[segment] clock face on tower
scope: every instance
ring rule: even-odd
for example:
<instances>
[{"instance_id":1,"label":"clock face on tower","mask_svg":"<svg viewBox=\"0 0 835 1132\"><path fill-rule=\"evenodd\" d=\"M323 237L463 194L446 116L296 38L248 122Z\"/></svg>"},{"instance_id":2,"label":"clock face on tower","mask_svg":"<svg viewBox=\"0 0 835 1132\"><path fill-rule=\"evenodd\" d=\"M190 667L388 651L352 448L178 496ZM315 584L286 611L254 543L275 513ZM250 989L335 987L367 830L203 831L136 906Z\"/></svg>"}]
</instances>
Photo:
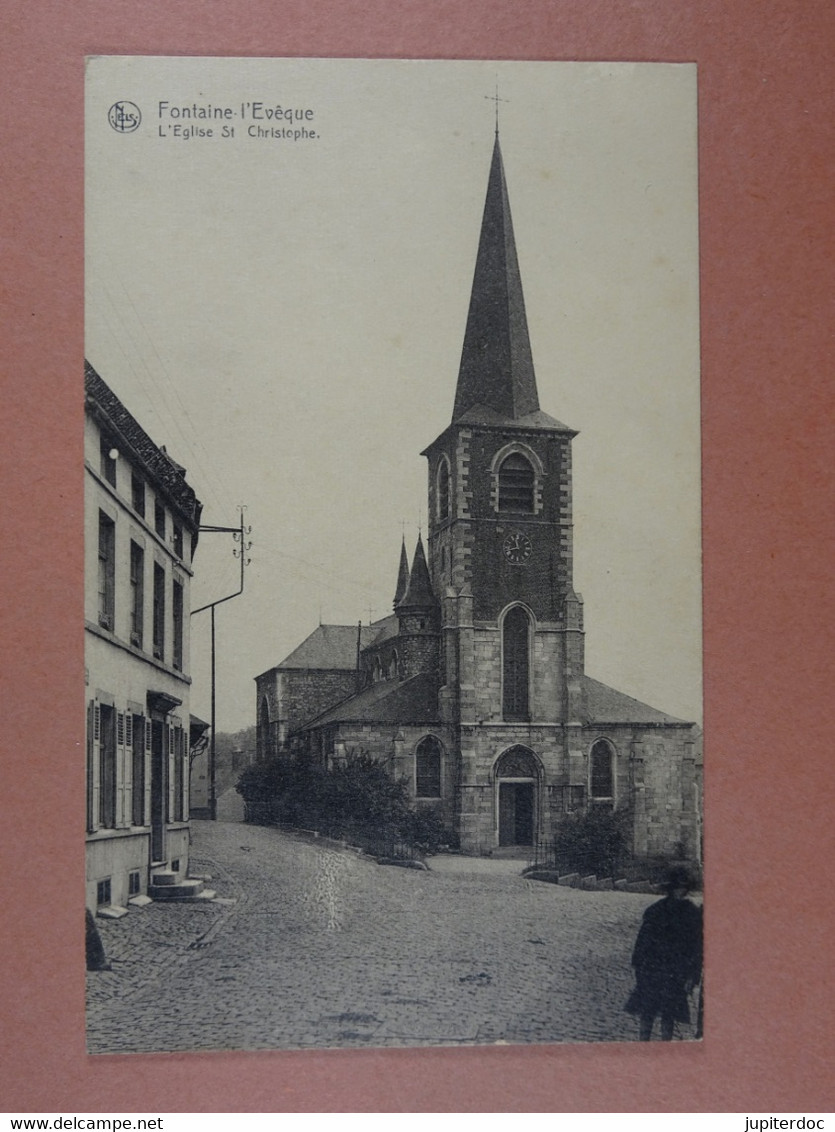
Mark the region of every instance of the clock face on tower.
<instances>
[{"instance_id":1,"label":"clock face on tower","mask_svg":"<svg viewBox=\"0 0 835 1132\"><path fill-rule=\"evenodd\" d=\"M533 548L531 540L527 535L521 532L512 532L505 537L502 545L504 554L509 563L516 565L521 565L527 563L531 556Z\"/></svg>"}]
</instances>

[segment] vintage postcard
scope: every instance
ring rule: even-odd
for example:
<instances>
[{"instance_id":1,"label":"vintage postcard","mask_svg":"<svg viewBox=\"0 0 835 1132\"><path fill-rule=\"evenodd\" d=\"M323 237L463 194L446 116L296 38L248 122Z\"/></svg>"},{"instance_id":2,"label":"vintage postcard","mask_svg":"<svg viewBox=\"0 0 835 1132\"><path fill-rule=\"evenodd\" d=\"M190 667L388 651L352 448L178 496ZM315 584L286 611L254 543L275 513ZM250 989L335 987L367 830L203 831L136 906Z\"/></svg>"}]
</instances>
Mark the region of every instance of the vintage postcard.
<instances>
[{"instance_id":1,"label":"vintage postcard","mask_svg":"<svg viewBox=\"0 0 835 1132\"><path fill-rule=\"evenodd\" d=\"M700 471L696 67L690 64L467 62L404 60L180 58L90 57L86 75L85 601L87 1040L90 1053L699 1039L703 1031Z\"/></svg>"}]
</instances>

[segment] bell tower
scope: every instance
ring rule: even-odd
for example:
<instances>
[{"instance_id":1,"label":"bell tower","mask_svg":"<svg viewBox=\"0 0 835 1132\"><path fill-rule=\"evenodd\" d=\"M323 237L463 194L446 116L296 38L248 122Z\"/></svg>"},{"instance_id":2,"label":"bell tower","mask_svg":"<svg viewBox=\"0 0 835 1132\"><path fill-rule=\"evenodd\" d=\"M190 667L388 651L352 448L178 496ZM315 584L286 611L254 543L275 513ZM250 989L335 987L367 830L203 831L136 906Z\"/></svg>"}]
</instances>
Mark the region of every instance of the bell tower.
<instances>
[{"instance_id":1,"label":"bell tower","mask_svg":"<svg viewBox=\"0 0 835 1132\"><path fill-rule=\"evenodd\" d=\"M497 130L495 138L451 424L425 451L429 465L429 563L436 594L470 592L475 621L497 621L503 609L515 602L523 603L538 622L562 621L565 601L572 593L572 533L571 442L576 433L540 409L506 181Z\"/></svg>"}]
</instances>

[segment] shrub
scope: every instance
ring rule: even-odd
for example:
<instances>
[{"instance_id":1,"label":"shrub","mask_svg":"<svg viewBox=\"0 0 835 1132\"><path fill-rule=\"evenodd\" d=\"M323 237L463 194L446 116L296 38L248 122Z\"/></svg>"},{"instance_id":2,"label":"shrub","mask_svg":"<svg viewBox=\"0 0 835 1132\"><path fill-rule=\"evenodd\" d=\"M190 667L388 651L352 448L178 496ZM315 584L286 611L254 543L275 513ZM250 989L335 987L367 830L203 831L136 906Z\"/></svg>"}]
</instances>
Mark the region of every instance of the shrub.
<instances>
[{"instance_id":1,"label":"shrub","mask_svg":"<svg viewBox=\"0 0 835 1132\"><path fill-rule=\"evenodd\" d=\"M615 877L628 851L628 813L624 811L613 811L599 807L591 807L588 811L567 816L558 829L554 844L556 867L560 870Z\"/></svg>"},{"instance_id":2,"label":"shrub","mask_svg":"<svg viewBox=\"0 0 835 1132\"><path fill-rule=\"evenodd\" d=\"M361 749L349 751L345 761L327 769L299 755L282 754L246 768L235 787L245 800L247 821L265 824L280 823L319 831L331 836L352 838L371 848L373 840L432 851L445 840L443 827L433 813L412 810L407 787L392 778L382 763Z\"/></svg>"}]
</instances>

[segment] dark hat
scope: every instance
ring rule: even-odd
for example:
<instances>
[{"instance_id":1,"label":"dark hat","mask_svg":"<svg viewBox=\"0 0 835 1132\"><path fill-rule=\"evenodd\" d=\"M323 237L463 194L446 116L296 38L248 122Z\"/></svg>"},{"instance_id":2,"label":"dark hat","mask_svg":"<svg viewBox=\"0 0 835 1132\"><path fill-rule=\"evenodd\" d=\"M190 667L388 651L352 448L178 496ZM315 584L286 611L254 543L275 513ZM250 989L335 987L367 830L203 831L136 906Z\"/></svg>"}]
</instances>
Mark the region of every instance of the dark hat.
<instances>
[{"instance_id":1,"label":"dark hat","mask_svg":"<svg viewBox=\"0 0 835 1132\"><path fill-rule=\"evenodd\" d=\"M683 866L673 866L667 870L666 874L661 886L663 890L669 892L679 888L683 888L690 892L693 887L693 879L688 869Z\"/></svg>"}]
</instances>

